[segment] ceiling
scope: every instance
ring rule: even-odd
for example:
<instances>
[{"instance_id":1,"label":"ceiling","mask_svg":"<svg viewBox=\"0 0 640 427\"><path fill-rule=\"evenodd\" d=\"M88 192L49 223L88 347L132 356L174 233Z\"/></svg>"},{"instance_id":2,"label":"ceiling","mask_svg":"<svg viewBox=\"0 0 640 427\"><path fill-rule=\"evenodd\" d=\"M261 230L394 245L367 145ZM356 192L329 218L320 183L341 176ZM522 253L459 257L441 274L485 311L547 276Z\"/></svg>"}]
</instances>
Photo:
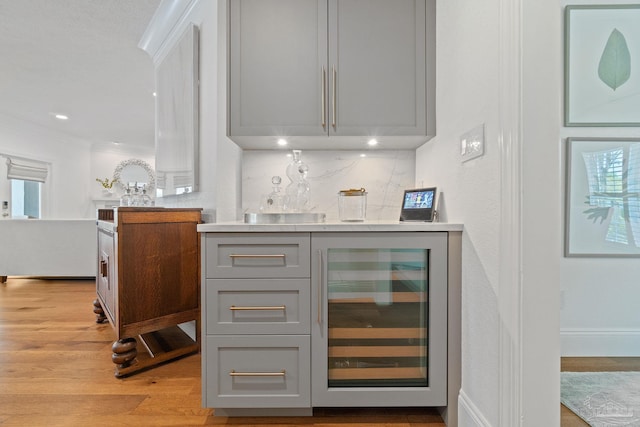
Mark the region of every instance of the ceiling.
<instances>
[{"instance_id":1,"label":"ceiling","mask_svg":"<svg viewBox=\"0 0 640 427\"><path fill-rule=\"evenodd\" d=\"M92 143L118 142L124 144L154 147L154 79L153 64L149 55L137 47L139 41L161 0L0 0L0 114L74 136ZM64 121L54 118L55 114L66 114L70 118Z\"/></svg>"}]
</instances>

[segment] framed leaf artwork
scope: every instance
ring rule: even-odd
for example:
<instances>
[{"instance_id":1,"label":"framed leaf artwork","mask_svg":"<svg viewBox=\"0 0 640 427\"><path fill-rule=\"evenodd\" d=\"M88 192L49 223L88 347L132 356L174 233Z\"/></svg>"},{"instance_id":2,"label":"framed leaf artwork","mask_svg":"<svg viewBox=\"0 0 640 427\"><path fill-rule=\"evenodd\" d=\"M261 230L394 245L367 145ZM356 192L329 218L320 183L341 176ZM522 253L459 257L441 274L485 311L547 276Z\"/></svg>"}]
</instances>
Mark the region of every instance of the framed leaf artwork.
<instances>
[{"instance_id":1,"label":"framed leaf artwork","mask_svg":"<svg viewBox=\"0 0 640 427\"><path fill-rule=\"evenodd\" d=\"M640 126L640 5L568 5L565 10L565 126Z\"/></svg>"},{"instance_id":2,"label":"framed leaf artwork","mask_svg":"<svg viewBox=\"0 0 640 427\"><path fill-rule=\"evenodd\" d=\"M568 138L567 142L565 228L565 257L640 257L640 138Z\"/></svg>"}]
</instances>

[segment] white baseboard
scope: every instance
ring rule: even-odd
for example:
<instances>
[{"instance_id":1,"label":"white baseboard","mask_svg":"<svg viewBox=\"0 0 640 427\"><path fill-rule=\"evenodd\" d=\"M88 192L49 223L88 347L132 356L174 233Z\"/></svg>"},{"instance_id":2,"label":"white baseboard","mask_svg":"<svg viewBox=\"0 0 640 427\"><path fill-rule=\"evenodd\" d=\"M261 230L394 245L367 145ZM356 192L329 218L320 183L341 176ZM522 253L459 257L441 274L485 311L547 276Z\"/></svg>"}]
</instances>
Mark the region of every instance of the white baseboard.
<instances>
[{"instance_id":1,"label":"white baseboard","mask_svg":"<svg viewBox=\"0 0 640 427\"><path fill-rule=\"evenodd\" d=\"M477 407L466 394L462 388L459 393L458 404L458 412L459 426L470 427L474 426L477 427L492 427L492 426Z\"/></svg>"},{"instance_id":2,"label":"white baseboard","mask_svg":"<svg viewBox=\"0 0 640 427\"><path fill-rule=\"evenodd\" d=\"M580 328L567 328L560 331L561 341L561 355L569 357L636 357L640 356L640 329L612 329L596 328L592 329Z\"/></svg>"}]
</instances>

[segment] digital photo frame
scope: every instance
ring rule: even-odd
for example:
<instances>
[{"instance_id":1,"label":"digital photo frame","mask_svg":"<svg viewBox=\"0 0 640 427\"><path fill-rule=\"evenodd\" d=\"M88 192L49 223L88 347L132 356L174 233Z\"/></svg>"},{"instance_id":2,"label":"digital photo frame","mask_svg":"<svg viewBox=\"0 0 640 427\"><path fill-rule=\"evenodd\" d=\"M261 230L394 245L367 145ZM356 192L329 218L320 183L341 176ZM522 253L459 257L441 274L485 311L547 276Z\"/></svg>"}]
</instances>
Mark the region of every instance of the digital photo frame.
<instances>
[{"instance_id":1,"label":"digital photo frame","mask_svg":"<svg viewBox=\"0 0 640 427\"><path fill-rule=\"evenodd\" d=\"M432 222L434 218L436 198L436 187L429 187L431 188L409 189L404 191L402 206L400 217L400 221L409 221Z\"/></svg>"}]
</instances>

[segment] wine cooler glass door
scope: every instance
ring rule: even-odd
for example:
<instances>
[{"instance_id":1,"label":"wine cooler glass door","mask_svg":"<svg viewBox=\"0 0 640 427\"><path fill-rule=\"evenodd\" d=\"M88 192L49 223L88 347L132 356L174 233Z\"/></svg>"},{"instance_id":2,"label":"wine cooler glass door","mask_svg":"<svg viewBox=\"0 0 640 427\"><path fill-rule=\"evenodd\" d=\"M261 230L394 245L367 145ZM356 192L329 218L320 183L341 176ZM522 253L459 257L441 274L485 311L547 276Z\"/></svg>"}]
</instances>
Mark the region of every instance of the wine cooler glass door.
<instances>
[{"instance_id":1,"label":"wine cooler glass door","mask_svg":"<svg viewBox=\"0 0 640 427\"><path fill-rule=\"evenodd\" d=\"M420 233L422 240L409 233L392 238L385 233L385 238L372 239L359 235L328 240L322 248L316 246L318 253L317 267L322 279L318 289L317 326L326 350L322 362L322 385L326 396L340 396L353 391L375 395L388 406L420 404L425 405L425 396L435 397L441 382L446 381L446 340L439 342L441 336L446 337L446 270L442 272L439 264L447 265L437 244L439 240L424 239L426 234ZM399 403L392 403L396 397Z\"/></svg>"}]
</instances>

